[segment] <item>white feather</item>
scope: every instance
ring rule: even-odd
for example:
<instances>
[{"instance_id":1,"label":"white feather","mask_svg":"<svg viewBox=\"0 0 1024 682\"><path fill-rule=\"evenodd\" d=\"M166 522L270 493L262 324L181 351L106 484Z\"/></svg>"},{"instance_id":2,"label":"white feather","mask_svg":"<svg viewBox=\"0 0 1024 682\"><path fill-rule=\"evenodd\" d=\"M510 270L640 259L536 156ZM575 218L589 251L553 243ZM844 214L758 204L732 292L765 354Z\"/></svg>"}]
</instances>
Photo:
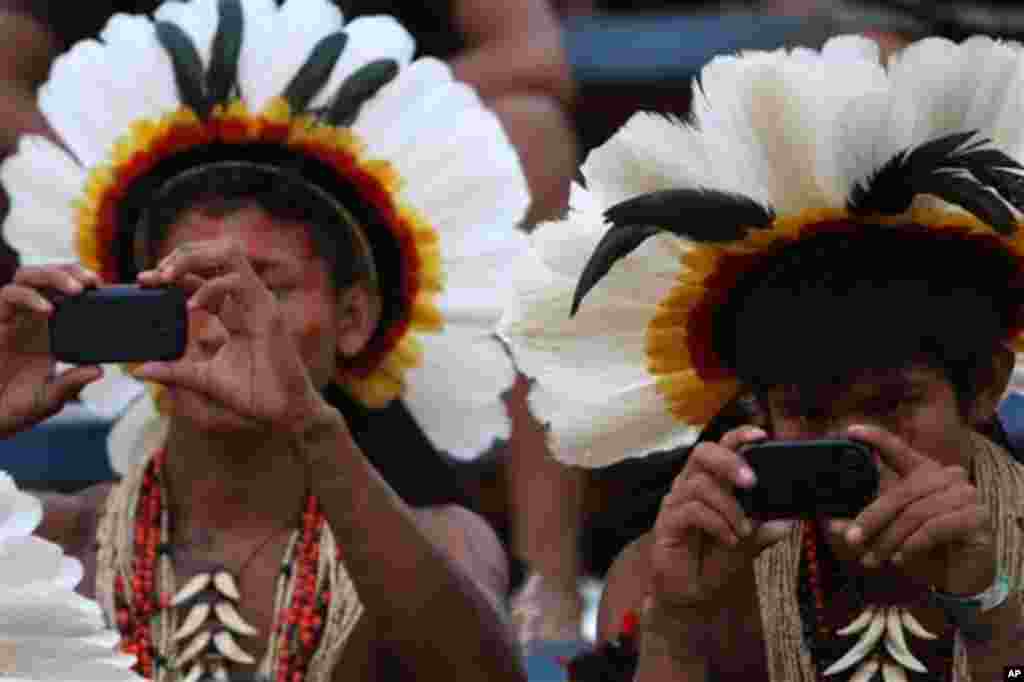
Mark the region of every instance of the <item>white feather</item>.
<instances>
[{"instance_id":1,"label":"white feather","mask_svg":"<svg viewBox=\"0 0 1024 682\"><path fill-rule=\"evenodd\" d=\"M590 152L581 168L589 191L605 205L609 206L637 195L665 189L698 186L707 180L709 160L702 145L689 145L698 138L676 120L660 115L641 112L632 116L616 135L605 144Z\"/></svg>"},{"instance_id":2,"label":"white feather","mask_svg":"<svg viewBox=\"0 0 1024 682\"><path fill-rule=\"evenodd\" d=\"M996 133L995 125L1001 112L1007 105L1009 96L1013 89L1019 58L1018 50L1004 43L976 37L967 41L961 49L970 50L969 59L965 72L973 75L970 84L972 95L964 115L965 129L987 129L993 132L992 138L995 144L1004 149L1009 148L1010 139L1001 139ZM1020 139L1019 133L1012 138Z\"/></svg>"},{"instance_id":3,"label":"white feather","mask_svg":"<svg viewBox=\"0 0 1024 682\"><path fill-rule=\"evenodd\" d=\"M203 66L208 68L211 57L212 42L219 23L218 0L189 0L185 3L178 0L169 0L160 5L154 13L154 20L173 23L180 27L191 39L201 58Z\"/></svg>"},{"instance_id":4,"label":"white feather","mask_svg":"<svg viewBox=\"0 0 1024 682\"><path fill-rule=\"evenodd\" d=\"M5 472L0 471L0 533L0 542L27 535L35 531L42 521L43 515L42 504L38 498L18 489L10 475Z\"/></svg>"},{"instance_id":5,"label":"white feather","mask_svg":"<svg viewBox=\"0 0 1024 682\"><path fill-rule=\"evenodd\" d=\"M243 41L239 57L238 80L242 98L252 110L260 110L268 98L280 93L273 93L270 86L261 91L259 85L266 76L273 58L273 51L268 47L274 44L278 9L276 0L242 0L243 20ZM250 91L250 87L255 87L255 91Z\"/></svg>"},{"instance_id":6,"label":"white feather","mask_svg":"<svg viewBox=\"0 0 1024 682\"><path fill-rule=\"evenodd\" d=\"M21 137L17 152L3 162L0 172L0 179L11 195L11 207L2 229L8 243L22 255L24 265L77 261L73 240L74 209L73 202L83 187L84 173L66 153L47 139L37 136Z\"/></svg>"},{"instance_id":7,"label":"white feather","mask_svg":"<svg viewBox=\"0 0 1024 682\"><path fill-rule=\"evenodd\" d=\"M529 193L517 153L508 140L496 116L489 110L479 107L464 109L453 117L442 117L440 113L422 126L418 144L408 149L408 154L392 159L404 182L405 197L425 215L439 232L445 249L461 240L465 235L483 230L511 228L521 220L529 204Z\"/></svg>"},{"instance_id":8,"label":"white feather","mask_svg":"<svg viewBox=\"0 0 1024 682\"><path fill-rule=\"evenodd\" d=\"M424 361L421 366L411 369L407 375L407 390L403 399L416 420L434 445L461 460L471 459L490 448L495 438L508 438L510 424L501 395L514 381L515 371L511 360L502 345L490 334L472 333L451 329L440 335L426 335L421 339L424 349Z\"/></svg>"},{"instance_id":9,"label":"white feather","mask_svg":"<svg viewBox=\"0 0 1024 682\"><path fill-rule=\"evenodd\" d=\"M322 106L326 105L342 83L360 67L376 59L392 59L398 62L400 69L404 69L411 62L415 49L415 41L408 31L391 16L381 15L370 15L356 18L345 26L345 30L349 37L347 44L325 87L313 101L313 106Z\"/></svg>"},{"instance_id":10,"label":"white feather","mask_svg":"<svg viewBox=\"0 0 1024 682\"><path fill-rule=\"evenodd\" d=\"M356 132L366 143L369 154L374 157L390 159L401 158L408 153L405 147L422 142L419 132L424 122L437 120L466 108L480 106L480 101L473 89L452 79L451 69L445 62L432 58L422 58L415 61L366 103L353 127Z\"/></svg>"},{"instance_id":11,"label":"white feather","mask_svg":"<svg viewBox=\"0 0 1024 682\"><path fill-rule=\"evenodd\" d=\"M54 60L49 79L39 89L38 106L48 122L78 161L86 167L92 167L102 162L106 157L112 132L110 127L112 120L107 106L97 106L93 90L106 76L107 71L102 46L96 40L85 40L74 45L71 49Z\"/></svg>"},{"instance_id":12,"label":"white feather","mask_svg":"<svg viewBox=\"0 0 1024 682\"><path fill-rule=\"evenodd\" d=\"M110 19L100 35L108 53L108 64L116 65L116 71L112 68L110 81L116 81L117 85L106 105L116 109L120 120L133 121L139 119L156 117L174 109L180 104L170 58L157 40L154 25L147 17L134 15L116 14ZM127 126L123 125L113 133L120 134L127 131Z\"/></svg>"},{"instance_id":13,"label":"white feather","mask_svg":"<svg viewBox=\"0 0 1024 682\"><path fill-rule=\"evenodd\" d=\"M106 419L112 419L118 416L146 390L144 384L125 373L116 365L104 365L103 370L103 375L100 379L89 384L80 391L80 398L86 406L98 415Z\"/></svg>"},{"instance_id":14,"label":"white feather","mask_svg":"<svg viewBox=\"0 0 1024 682\"><path fill-rule=\"evenodd\" d=\"M114 424L109 432L107 440L107 448L112 470L122 476L127 475L133 467L144 461L147 454L161 446L166 436L169 420L157 411L155 403L147 392L130 406Z\"/></svg>"},{"instance_id":15,"label":"white feather","mask_svg":"<svg viewBox=\"0 0 1024 682\"><path fill-rule=\"evenodd\" d=\"M446 276L446 284L439 302L439 307L444 317L446 326L451 325L491 333L513 294L506 272L509 264L522 256L527 251L527 238L513 228L508 228L504 234L496 230L468 236L463 249L444 259L443 270Z\"/></svg>"},{"instance_id":16,"label":"white feather","mask_svg":"<svg viewBox=\"0 0 1024 682\"><path fill-rule=\"evenodd\" d=\"M1020 126L1021 114L1024 109L1024 55L1019 48L1015 50L1015 57L1011 74L1008 79L1005 93L1002 98L1002 107L996 111L991 124L991 132L992 138L1006 153L1019 160L1024 158L1024 126Z\"/></svg>"},{"instance_id":17,"label":"white feather","mask_svg":"<svg viewBox=\"0 0 1024 682\"><path fill-rule=\"evenodd\" d=\"M963 63L958 46L949 40L938 38L929 38L912 44L892 58L889 68L893 96L914 103L914 124L913 141L918 144L944 133L957 132L962 120L974 87L964 87Z\"/></svg>"},{"instance_id":18,"label":"white feather","mask_svg":"<svg viewBox=\"0 0 1024 682\"><path fill-rule=\"evenodd\" d=\"M499 333L510 345L517 363L523 373L551 392L566 395L576 392L592 396L604 396L616 387L650 379L643 365L646 324L653 315L654 305L645 306L605 297L591 302L570 319L568 315L572 293L571 287L565 287L558 296L549 289L521 296L518 306L512 306L500 323Z\"/></svg>"},{"instance_id":19,"label":"white feather","mask_svg":"<svg viewBox=\"0 0 1024 682\"><path fill-rule=\"evenodd\" d=\"M260 12L253 12L253 39L245 41L244 56L240 61L240 86L251 110L262 110L269 100L282 94L284 90L320 40L342 28L343 18L339 9L327 0L287 0L272 17Z\"/></svg>"},{"instance_id":20,"label":"white feather","mask_svg":"<svg viewBox=\"0 0 1024 682\"><path fill-rule=\"evenodd\" d=\"M61 579L64 568L64 553L60 546L36 536L28 535L19 537L10 537L0 544L0 591L7 592L14 590L35 589L46 591L61 588L57 581Z\"/></svg>"},{"instance_id":21,"label":"white feather","mask_svg":"<svg viewBox=\"0 0 1024 682\"><path fill-rule=\"evenodd\" d=\"M681 447L692 443L697 435L695 430L679 423L668 411L653 382L617 387L615 391L596 398L579 392L558 396L558 408L549 415L550 435L549 442L554 456L565 464L590 468L607 466L628 458L644 456L652 452ZM544 405L531 402L535 414L543 414L536 408Z\"/></svg>"}]
</instances>

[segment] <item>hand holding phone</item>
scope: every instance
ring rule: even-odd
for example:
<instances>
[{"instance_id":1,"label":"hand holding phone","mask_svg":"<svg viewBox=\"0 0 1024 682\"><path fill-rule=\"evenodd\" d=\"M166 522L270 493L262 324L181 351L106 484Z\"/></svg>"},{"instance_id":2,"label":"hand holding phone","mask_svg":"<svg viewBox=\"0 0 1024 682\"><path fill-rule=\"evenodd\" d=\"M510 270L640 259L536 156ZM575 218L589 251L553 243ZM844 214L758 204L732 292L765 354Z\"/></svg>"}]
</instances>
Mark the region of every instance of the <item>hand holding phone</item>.
<instances>
[{"instance_id":1,"label":"hand holding phone","mask_svg":"<svg viewBox=\"0 0 1024 682\"><path fill-rule=\"evenodd\" d=\"M49 325L51 352L56 360L70 364L91 365L110 363L177 360L184 354L187 341L187 297L178 287L142 287L135 285L118 285L86 289L80 294L64 298L57 303Z\"/></svg>"},{"instance_id":2,"label":"hand holding phone","mask_svg":"<svg viewBox=\"0 0 1024 682\"><path fill-rule=\"evenodd\" d=\"M877 497L879 491L880 473L869 448L859 441L839 440L766 441L746 446L740 452L757 477L757 483L752 489L736 489L736 497L744 511L753 519L764 521L768 520L824 517L853 518Z\"/></svg>"},{"instance_id":3,"label":"hand holding phone","mask_svg":"<svg viewBox=\"0 0 1024 682\"><path fill-rule=\"evenodd\" d=\"M99 285L99 277L77 265L25 266L17 271L13 281L0 289L0 437L5 437L35 424L60 410L66 402L74 398L84 386L100 377L102 372L98 367L87 365L57 371L55 360L51 352L48 327L54 311L53 296L76 296L84 290Z\"/></svg>"}]
</instances>

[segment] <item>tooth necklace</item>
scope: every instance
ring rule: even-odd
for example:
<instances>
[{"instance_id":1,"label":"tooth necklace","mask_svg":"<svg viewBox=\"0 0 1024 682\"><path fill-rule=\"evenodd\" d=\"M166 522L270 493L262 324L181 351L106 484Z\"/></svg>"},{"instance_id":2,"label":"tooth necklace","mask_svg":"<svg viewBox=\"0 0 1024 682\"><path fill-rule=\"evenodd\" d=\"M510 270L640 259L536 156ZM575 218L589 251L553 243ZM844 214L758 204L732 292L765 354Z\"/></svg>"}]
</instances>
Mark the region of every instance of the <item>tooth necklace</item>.
<instances>
[{"instance_id":1,"label":"tooth necklace","mask_svg":"<svg viewBox=\"0 0 1024 682\"><path fill-rule=\"evenodd\" d=\"M130 592L122 575L118 574L113 581L117 623L124 639L123 649L137 656L136 672L156 682L193 682L212 680L228 682L232 666L256 664L256 659L247 652L243 641L261 634L241 617L238 607L241 597L235 577L224 568L194 575L177 592L171 555L169 514L165 503L167 496L162 474L164 451L154 454L145 471L135 510L134 549ZM331 595L319 555L325 523L314 495L307 496L300 526L291 533L276 585L273 622L265 655L258 673L275 682L301 682L321 640Z\"/></svg>"},{"instance_id":2,"label":"tooth necklace","mask_svg":"<svg viewBox=\"0 0 1024 682\"><path fill-rule=\"evenodd\" d=\"M906 607L892 605L886 606L870 604L851 622L834 633L842 637L857 638L843 655L826 668L822 674L826 681L840 679L833 676L850 670L849 682L868 682L880 675L884 682L908 682L908 670L925 675L930 671L911 651L907 641L907 632L920 639L934 640L938 637L923 627ZM808 561L808 582L819 614L825 601L818 570L817 551L817 534L812 522L805 526L803 545ZM816 636L829 636L828 630L822 630Z\"/></svg>"}]
</instances>

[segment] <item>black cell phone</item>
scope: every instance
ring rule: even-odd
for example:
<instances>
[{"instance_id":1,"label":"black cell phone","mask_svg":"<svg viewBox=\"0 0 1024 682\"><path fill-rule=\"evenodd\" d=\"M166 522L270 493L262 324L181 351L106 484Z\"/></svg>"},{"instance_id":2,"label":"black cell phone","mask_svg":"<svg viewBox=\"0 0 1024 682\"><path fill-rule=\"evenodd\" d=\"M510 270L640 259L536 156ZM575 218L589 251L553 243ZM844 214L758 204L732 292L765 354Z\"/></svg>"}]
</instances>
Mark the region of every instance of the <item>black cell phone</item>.
<instances>
[{"instance_id":1,"label":"black cell phone","mask_svg":"<svg viewBox=\"0 0 1024 682\"><path fill-rule=\"evenodd\" d=\"M878 496L880 474L869 447L862 443L850 440L837 439L832 440L766 441L746 446L740 453L747 461L757 477L757 483L750 489L736 488L736 496L741 506L750 518L762 521L768 520L824 517L853 518Z\"/></svg>"},{"instance_id":2,"label":"black cell phone","mask_svg":"<svg viewBox=\"0 0 1024 682\"><path fill-rule=\"evenodd\" d=\"M184 355L187 341L187 298L182 290L175 287L145 288L135 285L117 285L89 289L78 295L57 300L49 325L51 352L58 361L82 365L110 363L177 360Z\"/></svg>"}]
</instances>

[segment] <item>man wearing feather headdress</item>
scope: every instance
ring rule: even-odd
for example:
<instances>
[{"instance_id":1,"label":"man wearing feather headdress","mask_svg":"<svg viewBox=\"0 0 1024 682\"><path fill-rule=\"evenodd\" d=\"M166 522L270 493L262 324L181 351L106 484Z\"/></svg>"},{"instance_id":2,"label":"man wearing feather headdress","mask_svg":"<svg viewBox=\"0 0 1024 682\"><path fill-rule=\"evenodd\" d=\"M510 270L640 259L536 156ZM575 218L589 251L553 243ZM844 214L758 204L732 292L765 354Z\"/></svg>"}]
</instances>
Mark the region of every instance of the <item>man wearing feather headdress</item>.
<instances>
[{"instance_id":1,"label":"man wearing feather headdress","mask_svg":"<svg viewBox=\"0 0 1024 682\"><path fill-rule=\"evenodd\" d=\"M151 16L116 15L95 40L81 41L59 58L40 92L40 107L61 144L26 136L0 173L13 201L4 232L24 259L13 283L0 290L0 435L29 428L80 392L103 398L108 367L56 368L45 333L53 292L73 296L87 287L116 283L179 287L189 294L188 347L182 360L133 366L131 374L150 385L112 435L112 457L124 479L72 499L50 499L40 534L55 539L87 566L81 591L97 600L144 677L170 682L231 679L242 675L283 682L361 679L523 679L518 655L499 609L507 584L504 554L487 524L460 507L409 509L369 463L329 393L374 409L401 398L439 448L473 455L508 433L501 394L514 380L513 366L492 332L505 293L496 273L523 243L515 228L530 200L519 160L493 112L438 59L414 59L412 38L392 17L349 22L327 1L198 0L165 3ZM396 452L411 468L418 453Z\"/></svg>"},{"instance_id":2,"label":"man wearing feather headdress","mask_svg":"<svg viewBox=\"0 0 1024 682\"><path fill-rule=\"evenodd\" d=\"M516 271L520 298L500 327L528 371L538 376L537 414L550 420L554 453L569 464L594 467L692 443L698 430L738 396L752 396L765 424L738 428L693 448L663 501L653 529L622 552L609 575L600 620L604 665L589 659L570 669L572 678L658 680L885 680L991 680L1020 658L1024 622L1024 467L984 434L1005 389L1024 331L1024 126L1024 50L979 36L959 45L935 38L915 43L882 67L875 43L851 36L828 42L821 52L801 49L715 58L703 71L690 124L646 114L638 115L583 165L587 188L574 188L570 219L533 236L534 251ZM883 478L876 498L852 518L819 517L756 523L743 512L737 490L759 486L741 451L753 441L849 438L870 446ZM639 655L629 660L631 613L639 614Z\"/></svg>"},{"instance_id":3,"label":"man wearing feather headdress","mask_svg":"<svg viewBox=\"0 0 1024 682\"><path fill-rule=\"evenodd\" d=\"M416 39L417 55L448 60L457 79L473 86L488 107L494 110L521 160L531 193L531 206L523 222L530 224L564 214L569 183L578 161L575 136L568 116L573 94L564 59L558 22L548 0L520 0L498 3L487 0L453 0L437 3L414 3L401 0L329 0L366 29L360 33L368 43L388 44L394 37L373 15L394 14ZM561 470L548 462L539 431L525 407L526 382L518 382L507 399L511 427L502 465L509 468L513 551L545 579L529 583L542 586L541 594L556 597L543 612L539 626L578 627L579 612L575 581L578 567L573 539L561 532L572 504L555 477ZM53 133L37 106L36 91L61 49L97 32L112 14L150 12L161 4L160 0L96 0L82 5L27 0L0 0L0 157L13 150L18 135ZM463 501L445 456L434 452L400 400L384 409L365 410L348 402L343 407L360 442L386 442L383 448L367 447L369 458L406 502L416 505ZM423 449L422 475L409 475L409 469L394 465L391 447ZM550 510L522 502L540 486L556 486ZM0 282L13 270L14 259L0 239Z\"/></svg>"}]
</instances>

